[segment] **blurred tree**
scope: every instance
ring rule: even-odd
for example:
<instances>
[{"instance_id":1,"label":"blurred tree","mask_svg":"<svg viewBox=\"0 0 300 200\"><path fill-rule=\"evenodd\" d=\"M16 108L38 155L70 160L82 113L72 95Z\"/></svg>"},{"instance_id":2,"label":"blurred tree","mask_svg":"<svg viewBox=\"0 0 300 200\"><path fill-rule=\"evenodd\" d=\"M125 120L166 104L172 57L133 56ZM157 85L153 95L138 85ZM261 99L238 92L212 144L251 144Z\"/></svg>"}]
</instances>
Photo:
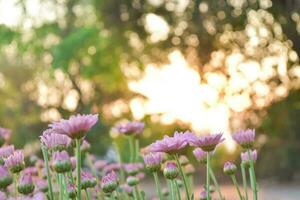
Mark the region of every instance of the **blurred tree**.
<instances>
[{"instance_id":1,"label":"blurred tree","mask_svg":"<svg viewBox=\"0 0 300 200\"><path fill-rule=\"evenodd\" d=\"M281 101L276 103L268 108L266 116L259 130L263 133L261 137L261 141L263 145L261 151L259 155L260 159L259 165L258 165L260 174L264 176L271 177L275 175L282 181L288 181L292 180L295 174L299 172L300 162L298 158L300 151L299 143L300 137L300 126L299 122L300 114L300 99L299 90L293 92L285 99Z\"/></svg>"}]
</instances>

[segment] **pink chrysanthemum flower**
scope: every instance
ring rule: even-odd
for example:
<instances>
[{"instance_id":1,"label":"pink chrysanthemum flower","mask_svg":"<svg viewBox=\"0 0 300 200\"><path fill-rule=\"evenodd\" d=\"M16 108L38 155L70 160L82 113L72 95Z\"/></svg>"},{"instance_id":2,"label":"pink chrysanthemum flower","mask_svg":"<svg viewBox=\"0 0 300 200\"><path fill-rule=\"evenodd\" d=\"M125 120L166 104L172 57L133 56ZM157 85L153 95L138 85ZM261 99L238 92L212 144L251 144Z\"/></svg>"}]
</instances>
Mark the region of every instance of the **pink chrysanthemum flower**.
<instances>
[{"instance_id":1,"label":"pink chrysanthemum flower","mask_svg":"<svg viewBox=\"0 0 300 200\"><path fill-rule=\"evenodd\" d=\"M237 132L232 135L232 138L240 145L244 148L247 149L249 149L253 147L255 140L255 129L249 129L245 130L242 130Z\"/></svg>"},{"instance_id":2,"label":"pink chrysanthemum flower","mask_svg":"<svg viewBox=\"0 0 300 200\"><path fill-rule=\"evenodd\" d=\"M76 195L76 185L71 183L70 182L67 186L67 190L68 196L70 199L75 199Z\"/></svg>"},{"instance_id":3,"label":"pink chrysanthemum flower","mask_svg":"<svg viewBox=\"0 0 300 200\"><path fill-rule=\"evenodd\" d=\"M224 134L220 133L218 134L213 134L204 136L196 137L193 138L189 141L190 145L194 146L199 147L203 150L207 152L211 152L215 149L217 145L223 141L222 136Z\"/></svg>"},{"instance_id":4,"label":"pink chrysanthemum flower","mask_svg":"<svg viewBox=\"0 0 300 200\"><path fill-rule=\"evenodd\" d=\"M22 194L29 194L34 191L34 186L32 178L33 177L29 174L25 174L21 176L19 180L18 187L18 192Z\"/></svg>"},{"instance_id":5,"label":"pink chrysanthemum flower","mask_svg":"<svg viewBox=\"0 0 300 200\"><path fill-rule=\"evenodd\" d=\"M122 186L121 184L121 190L127 193L128 194L132 194L133 192L133 188L127 184L123 184Z\"/></svg>"},{"instance_id":6,"label":"pink chrysanthemum flower","mask_svg":"<svg viewBox=\"0 0 300 200\"><path fill-rule=\"evenodd\" d=\"M243 163L247 166L251 165L250 164L249 153L247 152L243 152L241 153L241 157L242 163ZM254 163L256 162L257 158L257 151L255 150L251 151L250 150L250 154Z\"/></svg>"},{"instance_id":7,"label":"pink chrysanthemum flower","mask_svg":"<svg viewBox=\"0 0 300 200\"><path fill-rule=\"evenodd\" d=\"M122 167L120 163L111 163L107 165L103 168L104 173L108 173L113 171L117 171L121 169L121 167Z\"/></svg>"},{"instance_id":8,"label":"pink chrysanthemum flower","mask_svg":"<svg viewBox=\"0 0 300 200\"><path fill-rule=\"evenodd\" d=\"M90 129L97 123L98 119L98 114L93 114L83 115L77 114L79 115L75 115L71 116L68 120L63 119L57 122L52 123L50 126L52 128L56 131L62 134L66 134L67 135L73 139L79 139L85 136Z\"/></svg>"},{"instance_id":9,"label":"pink chrysanthemum flower","mask_svg":"<svg viewBox=\"0 0 300 200\"><path fill-rule=\"evenodd\" d=\"M0 146L1 146L10 139L12 131L10 129L2 128L0 126Z\"/></svg>"},{"instance_id":10,"label":"pink chrysanthemum flower","mask_svg":"<svg viewBox=\"0 0 300 200\"><path fill-rule=\"evenodd\" d=\"M105 166L109 165L108 164L106 160L97 160L96 162L95 160L94 167L98 170L103 170Z\"/></svg>"},{"instance_id":11,"label":"pink chrysanthemum flower","mask_svg":"<svg viewBox=\"0 0 300 200\"><path fill-rule=\"evenodd\" d=\"M90 143L85 140L83 140L83 141L80 148L82 152L86 152L89 151L91 147Z\"/></svg>"},{"instance_id":12,"label":"pink chrysanthemum flower","mask_svg":"<svg viewBox=\"0 0 300 200\"><path fill-rule=\"evenodd\" d=\"M118 184L118 179L117 174L113 171L109 173L104 176L101 180L101 186L102 190L106 193L110 193L114 191L117 188Z\"/></svg>"},{"instance_id":13,"label":"pink chrysanthemum flower","mask_svg":"<svg viewBox=\"0 0 300 200\"><path fill-rule=\"evenodd\" d=\"M164 137L162 140L157 140L157 141L153 143L148 147L150 152L163 152L171 154L178 153L178 151L179 151L186 147L188 143L188 141L186 133L176 131L173 137L165 136Z\"/></svg>"},{"instance_id":14,"label":"pink chrysanthemum flower","mask_svg":"<svg viewBox=\"0 0 300 200\"><path fill-rule=\"evenodd\" d=\"M224 165L223 169L224 173L228 175L232 175L237 171L237 167L236 166L233 162L227 161Z\"/></svg>"},{"instance_id":15,"label":"pink chrysanthemum flower","mask_svg":"<svg viewBox=\"0 0 300 200\"><path fill-rule=\"evenodd\" d=\"M151 153L144 155L144 162L146 166L147 169L152 172L155 172L160 170L161 165L163 157L162 158L162 153L158 152L153 152L155 153Z\"/></svg>"},{"instance_id":16,"label":"pink chrysanthemum flower","mask_svg":"<svg viewBox=\"0 0 300 200\"><path fill-rule=\"evenodd\" d=\"M5 160L5 166L13 173L17 173L24 169L25 165L24 160L24 155L22 151L21 150L17 150L19 151L16 151L12 154L6 159Z\"/></svg>"},{"instance_id":17,"label":"pink chrysanthemum flower","mask_svg":"<svg viewBox=\"0 0 300 200\"><path fill-rule=\"evenodd\" d=\"M47 192L48 188L48 184L46 180L44 179L38 178L40 177L36 177L34 178L34 182L36 185L38 190L43 192Z\"/></svg>"},{"instance_id":18,"label":"pink chrysanthemum flower","mask_svg":"<svg viewBox=\"0 0 300 200\"><path fill-rule=\"evenodd\" d=\"M47 148L55 151L58 150L60 151L66 149L70 146L72 140L66 135L56 133L53 129L48 129L44 131L42 136L40 136L40 139L43 145L45 145Z\"/></svg>"},{"instance_id":19,"label":"pink chrysanthemum flower","mask_svg":"<svg viewBox=\"0 0 300 200\"><path fill-rule=\"evenodd\" d=\"M35 167L28 167L24 169L23 172L25 174L31 174L33 176L38 176L38 169Z\"/></svg>"},{"instance_id":20,"label":"pink chrysanthemum flower","mask_svg":"<svg viewBox=\"0 0 300 200\"><path fill-rule=\"evenodd\" d=\"M0 189L6 189L13 181L12 177L8 171L6 167L0 165Z\"/></svg>"},{"instance_id":21,"label":"pink chrysanthemum flower","mask_svg":"<svg viewBox=\"0 0 300 200\"><path fill-rule=\"evenodd\" d=\"M2 159L2 160L7 158L8 157L15 152L13 151L15 150L13 145L9 145L7 146L1 147L0 150L0 159Z\"/></svg>"},{"instance_id":22,"label":"pink chrysanthemum flower","mask_svg":"<svg viewBox=\"0 0 300 200\"><path fill-rule=\"evenodd\" d=\"M142 166L141 163L127 163L129 164L125 164L123 165L124 169L126 172L127 173L130 175L134 176L135 175L143 168L143 164Z\"/></svg>"},{"instance_id":23,"label":"pink chrysanthemum flower","mask_svg":"<svg viewBox=\"0 0 300 200\"><path fill-rule=\"evenodd\" d=\"M135 121L134 122L130 122L123 124L118 125L115 127L119 133L126 135L133 135L137 136L137 135L141 134L144 129L145 124L141 122Z\"/></svg>"},{"instance_id":24,"label":"pink chrysanthemum flower","mask_svg":"<svg viewBox=\"0 0 300 200\"><path fill-rule=\"evenodd\" d=\"M207 192L204 190L200 192L200 200L207 200Z\"/></svg>"},{"instance_id":25,"label":"pink chrysanthemum flower","mask_svg":"<svg viewBox=\"0 0 300 200\"><path fill-rule=\"evenodd\" d=\"M204 151L200 148L197 148L193 150L193 154L197 160L198 161L203 164L206 164L207 160L207 155L208 153Z\"/></svg>"},{"instance_id":26,"label":"pink chrysanthemum flower","mask_svg":"<svg viewBox=\"0 0 300 200\"><path fill-rule=\"evenodd\" d=\"M97 183L96 179L90 172L86 171L82 171L81 174L81 179L82 189L84 190L88 188L93 188L95 187Z\"/></svg>"},{"instance_id":27,"label":"pink chrysanthemum flower","mask_svg":"<svg viewBox=\"0 0 300 200\"><path fill-rule=\"evenodd\" d=\"M163 172L164 176L168 179L174 179L178 176L179 172L178 167L177 169L177 164L175 162L171 161L167 161L163 170Z\"/></svg>"},{"instance_id":28,"label":"pink chrysanthemum flower","mask_svg":"<svg viewBox=\"0 0 300 200\"><path fill-rule=\"evenodd\" d=\"M54 152L52 156L52 165L54 169L57 173L64 173L70 171L72 168L72 164L69 156L67 152L65 151L60 151L62 152L56 151L58 152Z\"/></svg>"}]
</instances>

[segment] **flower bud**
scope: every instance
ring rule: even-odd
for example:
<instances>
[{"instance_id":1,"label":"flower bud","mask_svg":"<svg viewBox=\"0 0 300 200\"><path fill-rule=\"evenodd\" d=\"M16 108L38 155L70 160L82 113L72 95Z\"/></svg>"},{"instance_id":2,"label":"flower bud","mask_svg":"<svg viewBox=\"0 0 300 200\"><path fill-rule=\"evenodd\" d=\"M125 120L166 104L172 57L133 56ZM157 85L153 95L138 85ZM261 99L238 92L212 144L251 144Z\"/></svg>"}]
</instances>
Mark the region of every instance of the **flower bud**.
<instances>
[{"instance_id":1,"label":"flower bud","mask_svg":"<svg viewBox=\"0 0 300 200\"><path fill-rule=\"evenodd\" d=\"M139 173L140 169L144 167L143 166L141 163L129 163L124 165L124 170L125 168L126 173L132 176L134 176Z\"/></svg>"},{"instance_id":2,"label":"flower bud","mask_svg":"<svg viewBox=\"0 0 300 200\"><path fill-rule=\"evenodd\" d=\"M77 157L73 156L71 157L70 158L70 159L72 167L72 171L75 170L76 166L76 161L77 163L76 158Z\"/></svg>"},{"instance_id":3,"label":"flower bud","mask_svg":"<svg viewBox=\"0 0 300 200\"><path fill-rule=\"evenodd\" d=\"M127 184L125 184L121 185L122 192L123 191L128 194L131 195L133 195L133 188Z\"/></svg>"},{"instance_id":4,"label":"flower bud","mask_svg":"<svg viewBox=\"0 0 300 200\"><path fill-rule=\"evenodd\" d=\"M138 184L139 184L139 179L137 177L133 176L128 176L130 177L127 177L126 181L129 186L134 186Z\"/></svg>"},{"instance_id":5,"label":"flower bud","mask_svg":"<svg viewBox=\"0 0 300 200\"><path fill-rule=\"evenodd\" d=\"M7 167L1 166L0 167L0 188L3 189L7 188L7 186L9 186L12 182L13 180L8 171L6 168Z\"/></svg>"},{"instance_id":6,"label":"flower bud","mask_svg":"<svg viewBox=\"0 0 300 200\"><path fill-rule=\"evenodd\" d=\"M37 189L41 191L42 192L47 192L48 190L48 184L46 180L38 178L38 180L37 178L34 182L36 183Z\"/></svg>"},{"instance_id":7,"label":"flower bud","mask_svg":"<svg viewBox=\"0 0 300 200\"><path fill-rule=\"evenodd\" d=\"M81 188L84 190L88 188L94 188L96 186L97 182L96 180L90 172L82 172L81 175Z\"/></svg>"},{"instance_id":8,"label":"flower bud","mask_svg":"<svg viewBox=\"0 0 300 200\"><path fill-rule=\"evenodd\" d=\"M75 185L70 183L69 185L68 183L67 189L67 193L69 198L72 199L76 199L76 186Z\"/></svg>"},{"instance_id":9,"label":"flower bud","mask_svg":"<svg viewBox=\"0 0 300 200\"><path fill-rule=\"evenodd\" d=\"M101 183L101 187L105 194L106 193L112 193L118 186L118 179L116 173L113 171L109 173L102 178Z\"/></svg>"},{"instance_id":10,"label":"flower bud","mask_svg":"<svg viewBox=\"0 0 300 200\"><path fill-rule=\"evenodd\" d=\"M90 150L91 146L86 140L83 140L83 141L80 148L82 152L88 152Z\"/></svg>"},{"instance_id":11,"label":"flower bud","mask_svg":"<svg viewBox=\"0 0 300 200\"><path fill-rule=\"evenodd\" d=\"M153 173L154 172L156 172L160 170L162 159L162 154L160 153L150 153L146 155L145 154L144 159L145 165L147 170L148 170Z\"/></svg>"},{"instance_id":12,"label":"flower bud","mask_svg":"<svg viewBox=\"0 0 300 200\"><path fill-rule=\"evenodd\" d=\"M171 161L167 162L165 167L163 171L164 176L168 179L174 179L178 176L179 172L177 166L175 162L169 162Z\"/></svg>"},{"instance_id":13,"label":"flower bud","mask_svg":"<svg viewBox=\"0 0 300 200\"><path fill-rule=\"evenodd\" d=\"M223 170L225 174L230 175L236 174L235 173L237 170L237 168L235 164L231 162L226 162L224 165L224 166Z\"/></svg>"},{"instance_id":14,"label":"flower bud","mask_svg":"<svg viewBox=\"0 0 300 200\"><path fill-rule=\"evenodd\" d=\"M55 172L56 171L58 173L64 173L70 171L72 168L72 164L68 154L66 151L57 152L59 151L55 152L54 151L52 158L53 159L52 166Z\"/></svg>"},{"instance_id":15,"label":"flower bud","mask_svg":"<svg viewBox=\"0 0 300 200\"><path fill-rule=\"evenodd\" d=\"M13 173L18 173L23 170L25 166L24 159L24 155L22 151L16 151L8 157L5 161L5 166Z\"/></svg>"},{"instance_id":16,"label":"flower bud","mask_svg":"<svg viewBox=\"0 0 300 200\"><path fill-rule=\"evenodd\" d=\"M25 174L20 178L19 183L17 187L19 193L24 194L29 194L33 192L34 188L34 186L31 175L29 174Z\"/></svg>"},{"instance_id":17,"label":"flower bud","mask_svg":"<svg viewBox=\"0 0 300 200\"><path fill-rule=\"evenodd\" d=\"M243 164L248 167L250 166L250 163L249 154L247 151L243 153L241 153L241 157L242 163ZM250 154L254 163L256 162L257 158L257 151L255 150L251 151L250 150Z\"/></svg>"},{"instance_id":18,"label":"flower bud","mask_svg":"<svg viewBox=\"0 0 300 200\"><path fill-rule=\"evenodd\" d=\"M200 196L200 200L207 200L207 193L204 189L204 191L201 191Z\"/></svg>"},{"instance_id":19,"label":"flower bud","mask_svg":"<svg viewBox=\"0 0 300 200\"><path fill-rule=\"evenodd\" d=\"M195 157L197 160L198 161L202 164L206 164L207 160L207 152L203 151L201 148L195 148L197 149L193 150L193 153Z\"/></svg>"}]
</instances>

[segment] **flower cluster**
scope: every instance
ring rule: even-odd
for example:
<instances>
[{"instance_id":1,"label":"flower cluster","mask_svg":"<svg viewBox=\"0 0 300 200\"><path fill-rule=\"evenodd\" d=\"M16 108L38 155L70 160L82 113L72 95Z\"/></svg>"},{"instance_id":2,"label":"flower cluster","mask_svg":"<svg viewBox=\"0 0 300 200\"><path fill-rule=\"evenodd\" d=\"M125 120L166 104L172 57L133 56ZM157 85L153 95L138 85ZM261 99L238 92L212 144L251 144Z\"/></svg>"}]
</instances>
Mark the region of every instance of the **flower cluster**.
<instances>
[{"instance_id":1,"label":"flower cluster","mask_svg":"<svg viewBox=\"0 0 300 200\"><path fill-rule=\"evenodd\" d=\"M23 150L15 150L14 146L8 144L11 133L9 129L0 128L0 199L48 199L52 200L59 199L75 199L79 200L86 199L132 199L137 200L150 198L155 194L145 194L142 190L142 182L148 170L153 177L156 188L156 194L159 199L184 199L189 200L196 199L214 200L217 193L219 199L224 199L212 167L211 162L217 152L218 147L224 140L222 133L198 135L190 131L175 131L173 135L164 135L162 139L157 140L141 150L140 145L141 136L146 124L134 121L116 125L114 129L120 133L122 139L126 139L126 149L120 149L116 140L114 144L115 153L108 156L115 155L119 162L103 159L90 153L91 145L88 141L87 134L98 121L98 114L90 114L86 115L74 115L67 119L63 119L49 124L48 128L41 134L40 139L43 160L36 155L30 155L26 161L27 166L25 166L25 156ZM254 166L257 161L257 152L254 148L255 144L255 130L249 129L233 133L232 138L244 149L241 153L241 163L244 191L241 191L235 174L239 168L235 163L228 161L224 163L223 170L232 180L240 199L248 200L247 175L250 177L252 197L257 200L257 190ZM193 176L196 170L192 158L206 168L205 183L204 190L198 194L194 194ZM162 188L159 177L164 177L169 189ZM121 156L128 150L129 158ZM192 153L194 158L187 157ZM214 184L214 190L210 185Z\"/></svg>"}]
</instances>

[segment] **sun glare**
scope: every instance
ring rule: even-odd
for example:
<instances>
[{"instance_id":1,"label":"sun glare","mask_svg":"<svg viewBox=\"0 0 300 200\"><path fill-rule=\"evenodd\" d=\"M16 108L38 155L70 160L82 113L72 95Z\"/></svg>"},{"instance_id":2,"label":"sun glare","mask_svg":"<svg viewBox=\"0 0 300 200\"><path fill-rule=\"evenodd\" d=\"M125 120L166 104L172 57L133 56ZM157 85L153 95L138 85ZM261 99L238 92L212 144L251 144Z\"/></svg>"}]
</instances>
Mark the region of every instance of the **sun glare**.
<instances>
[{"instance_id":1,"label":"sun glare","mask_svg":"<svg viewBox=\"0 0 300 200\"><path fill-rule=\"evenodd\" d=\"M161 114L160 122L167 124L173 123L179 120L190 125L193 130L199 133L210 132L223 132L228 139L230 135L229 132L229 109L227 105L218 102L218 90L225 82L224 77L217 75L211 75L211 79L215 80L212 85L201 82L201 78L198 72L189 67L183 56L177 50L169 55L170 64L160 67L153 65L148 65L146 68L145 75L140 81L133 81L129 83L129 88L134 91L144 95L148 98L144 102L141 100L133 99L131 103L131 108L135 116L141 118L146 114ZM229 150L233 150L234 146L232 140L227 140L227 146Z\"/></svg>"}]
</instances>

